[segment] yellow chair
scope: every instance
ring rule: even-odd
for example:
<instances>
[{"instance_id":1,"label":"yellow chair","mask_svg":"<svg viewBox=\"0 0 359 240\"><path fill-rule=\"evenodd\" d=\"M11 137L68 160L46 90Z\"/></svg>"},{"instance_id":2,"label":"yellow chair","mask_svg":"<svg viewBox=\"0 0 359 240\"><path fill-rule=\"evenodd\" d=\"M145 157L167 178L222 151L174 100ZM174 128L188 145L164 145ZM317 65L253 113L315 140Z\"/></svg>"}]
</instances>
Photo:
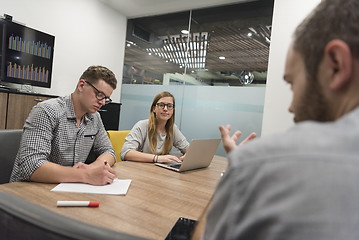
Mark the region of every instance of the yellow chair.
<instances>
[{"instance_id":1,"label":"yellow chair","mask_svg":"<svg viewBox=\"0 0 359 240\"><path fill-rule=\"evenodd\" d=\"M131 130L123 130L119 131L113 130L108 130L107 133L110 140L113 148L115 152L116 156L116 161L118 162L122 161L120 157L120 153L126 137L130 131Z\"/></svg>"}]
</instances>

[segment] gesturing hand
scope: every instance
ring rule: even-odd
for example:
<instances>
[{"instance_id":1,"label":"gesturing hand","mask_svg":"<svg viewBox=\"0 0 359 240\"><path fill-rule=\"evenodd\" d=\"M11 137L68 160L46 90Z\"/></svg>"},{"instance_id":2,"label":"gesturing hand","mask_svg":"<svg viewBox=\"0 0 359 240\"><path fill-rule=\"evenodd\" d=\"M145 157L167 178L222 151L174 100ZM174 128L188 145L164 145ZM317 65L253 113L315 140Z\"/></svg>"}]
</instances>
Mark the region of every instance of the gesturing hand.
<instances>
[{"instance_id":1,"label":"gesturing hand","mask_svg":"<svg viewBox=\"0 0 359 240\"><path fill-rule=\"evenodd\" d=\"M236 146L237 148L237 141L241 135L242 134L241 131L237 130L231 137L230 135L231 127L229 124L225 126L220 126L219 128L221 135L221 136L223 143L224 148L227 153L231 152ZM245 144L256 137L256 133L253 132L245 138L239 145Z\"/></svg>"}]
</instances>

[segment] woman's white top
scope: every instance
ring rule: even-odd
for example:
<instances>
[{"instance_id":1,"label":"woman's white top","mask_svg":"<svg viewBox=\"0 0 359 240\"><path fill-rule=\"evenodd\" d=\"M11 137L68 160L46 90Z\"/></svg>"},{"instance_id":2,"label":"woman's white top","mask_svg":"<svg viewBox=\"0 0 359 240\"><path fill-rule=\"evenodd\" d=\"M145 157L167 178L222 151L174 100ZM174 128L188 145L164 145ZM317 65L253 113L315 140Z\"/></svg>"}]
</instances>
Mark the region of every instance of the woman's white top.
<instances>
[{"instance_id":1,"label":"woman's white top","mask_svg":"<svg viewBox=\"0 0 359 240\"><path fill-rule=\"evenodd\" d=\"M122 160L129 150L135 150L146 153L151 153L149 141L148 136L148 119L145 120L141 120L136 123L129 133L125 139L125 142L122 148L120 156ZM177 126L174 123L173 132L173 146L179 150L184 154L189 146L188 142ZM154 154L161 154L163 149L166 138L166 134L157 133L157 146Z\"/></svg>"}]
</instances>

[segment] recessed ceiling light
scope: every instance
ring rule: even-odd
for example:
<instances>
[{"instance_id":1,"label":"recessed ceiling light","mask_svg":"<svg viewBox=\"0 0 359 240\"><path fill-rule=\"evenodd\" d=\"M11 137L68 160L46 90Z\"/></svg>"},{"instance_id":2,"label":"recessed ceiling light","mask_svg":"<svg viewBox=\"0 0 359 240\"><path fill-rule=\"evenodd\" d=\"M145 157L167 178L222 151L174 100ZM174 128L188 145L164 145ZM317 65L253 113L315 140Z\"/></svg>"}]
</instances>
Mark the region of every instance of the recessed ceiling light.
<instances>
[{"instance_id":1,"label":"recessed ceiling light","mask_svg":"<svg viewBox=\"0 0 359 240\"><path fill-rule=\"evenodd\" d=\"M252 35L252 33L250 32L246 35L249 37L253 36Z\"/></svg>"},{"instance_id":2,"label":"recessed ceiling light","mask_svg":"<svg viewBox=\"0 0 359 240\"><path fill-rule=\"evenodd\" d=\"M181 30L181 33L184 34L188 34L190 32L187 30Z\"/></svg>"},{"instance_id":3,"label":"recessed ceiling light","mask_svg":"<svg viewBox=\"0 0 359 240\"><path fill-rule=\"evenodd\" d=\"M224 60L226 58L224 56L220 56L219 59Z\"/></svg>"}]
</instances>

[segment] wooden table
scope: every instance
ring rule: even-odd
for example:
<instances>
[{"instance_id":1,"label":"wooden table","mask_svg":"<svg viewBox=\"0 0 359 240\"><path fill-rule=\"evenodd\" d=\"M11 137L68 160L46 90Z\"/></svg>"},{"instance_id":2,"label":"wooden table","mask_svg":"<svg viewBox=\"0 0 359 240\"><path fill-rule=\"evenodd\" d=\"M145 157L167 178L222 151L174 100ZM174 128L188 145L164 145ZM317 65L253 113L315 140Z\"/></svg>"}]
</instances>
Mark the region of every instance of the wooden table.
<instances>
[{"instance_id":1,"label":"wooden table","mask_svg":"<svg viewBox=\"0 0 359 240\"><path fill-rule=\"evenodd\" d=\"M84 222L108 228L117 231L152 239L164 239L176 221L180 217L185 217L198 220L209 201L221 176L227 166L227 160L223 157L215 156L211 164L208 168L179 173L156 166L151 163L142 163L126 161L117 163L115 168L119 174L119 179L133 179L126 196L119 196L96 194L70 193L53 192L49 191L57 184L48 184L28 182L19 182L4 184L0 185L0 191L9 192L19 196L32 202L58 213ZM56 207L57 200L77 200L100 201L100 207L96 208L85 208L76 207L60 208Z\"/></svg>"}]
</instances>

